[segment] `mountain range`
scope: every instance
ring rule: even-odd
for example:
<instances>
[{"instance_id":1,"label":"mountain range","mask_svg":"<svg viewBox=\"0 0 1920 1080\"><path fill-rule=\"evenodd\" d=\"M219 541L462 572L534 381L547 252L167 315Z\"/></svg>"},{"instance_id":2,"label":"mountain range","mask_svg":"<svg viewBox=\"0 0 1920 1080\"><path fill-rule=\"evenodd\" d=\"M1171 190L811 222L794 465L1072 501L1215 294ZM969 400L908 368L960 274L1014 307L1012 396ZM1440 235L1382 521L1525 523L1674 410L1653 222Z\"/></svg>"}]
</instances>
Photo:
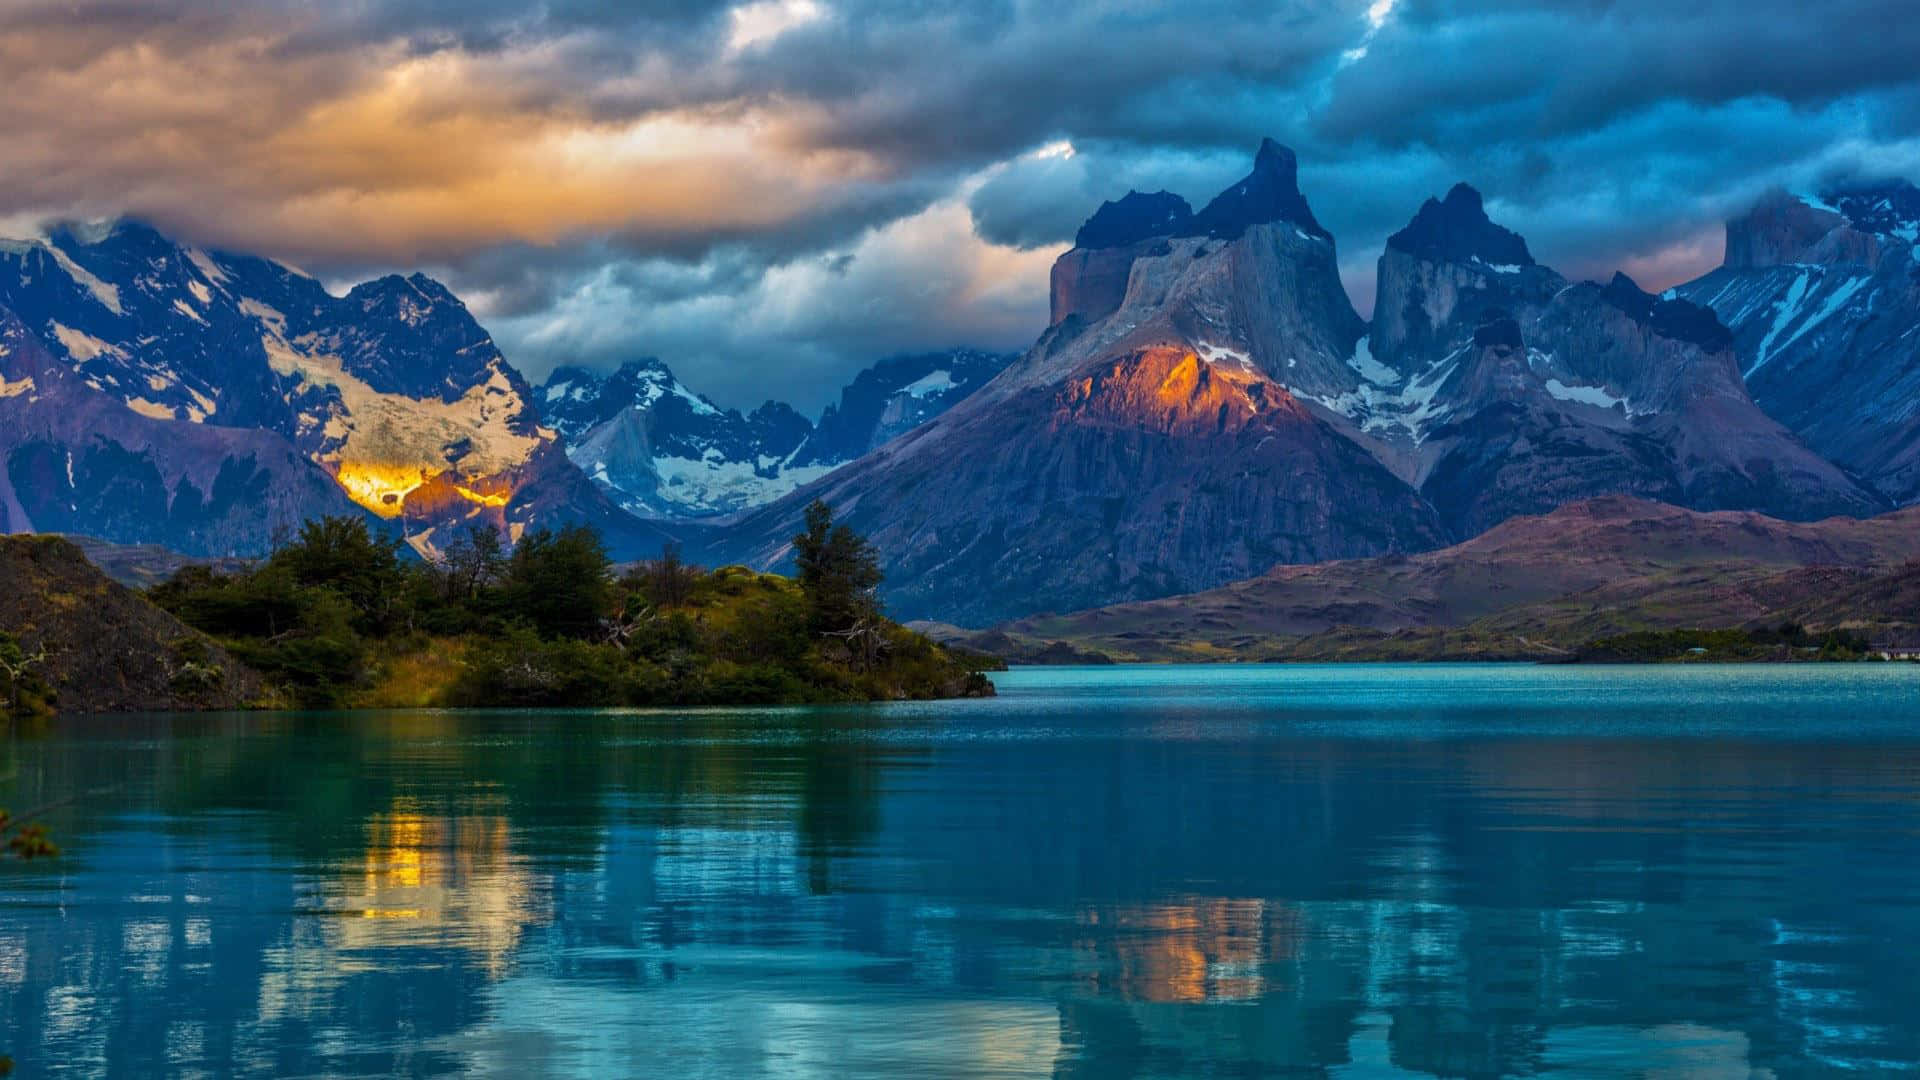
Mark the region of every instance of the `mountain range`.
<instances>
[{"instance_id":1,"label":"mountain range","mask_svg":"<svg viewBox=\"0 0 1920 1080\"><path fill-rule=\"evenodd\" d=\"M1699 512L1746 511L1788 521L1871 517L1920 500L1920 354L1920 193L1904 181L1841 185L1816 197L1776 193L1728 223L1724 266L1656 296L1625 276L1573 282L1536 260L1524 238L1493 220L1479 191L1463 183L1421 205L1378 257L1373 318L1357 313L1340 279L1335 238L1315 218L1291 151L1268 139L1245 176L1197 209L1177 194L1134 192L1098 207L1051 270L1049 325L1023 355L957 350L889 359L860 374L816 422L775 401L743 413L698 395L655 358L607 372L562 366L536 388L512 366L457 296L424 275L382 277L335 296L311 277L265 258L195 250L140 224L59 228L0 249L0 527L83 533L206 555L256 552L291 524L318 513L365 512L431 555L452 525L487 520L514 537L539 524L588 520L625 556L648 555L676 536L707 562L783 563L805 504L821 497L879 548L894 613L970 625L1210 590L1282 567L1447 549L1511 520L1600 496L1627 496Z\"/></svg>"},{"instance_id":2,"label":"mountain range","mask_svg":"<svg viewBox=\"0 0 1920 1080\"><path fill-rule=\"evenodd\" d=\"M335 296L313 277L271 260L183 246L140 222L58 227L34 239L0 244L0 532L50 531L161 545L193 555L257 554L308 517L362 513L430 556L457 526L484 521L515 540L531 527L583 520L599 529L615 551L632 557L657 552L674 531L646 519L674 520L742 509L785 493L976 389L1011 358L968 350L895 358L862 373L816 427L786 405L771 402L746 417L689 392L659 361L639 361L606 376L562 367L537 392L450 290L422 274L382 277Z\"/></svg>"},{"instance_id":3,"label":"mountain range","mask_svg":"<svg viewBox=\"0 0 1920 1080\"><path fill-rule=\"evenodd\" d=\"M545 418L566 441L568 456L625 509L642 517L675 519L727 514L768 503L856 458L938 414L998 374L1014 357L966 349L891 357L860 373L815 425L787 404L769 401L747 414L721 407L690 390L657 358L630 362L609 375L574 366L556 369L537 394Z\"/></svg>"},{"instance_id":4,"label":"mountain range","mask_svg":"<svg viewBox=\"0 0 1920 1080\"><path fill-rule=\"evenodd\" d=\"M1801 435L1760 408L1745 386L1739 335L1682 290L1654 297L1622 274L1605 283L1571 282L1534 259L1523 239L1489 219L1480 193L1463 184L1422 206L1379 257L1374 320L1357 315L1338 276L1334 242L1298 188L1295 155L1268 140L1249 174L1196 212L1178 195L1133 193L1099 208L1052 270L1052 324L1034 347L985 388L931 423L831 475L810 490L747 515L719 540L723 558L776 561L802 501L817 495L845 508L886 554L894 603L906 614L980 626L1043 610L1066 611L1206 589L1286 564L1429 550L1472 536L1508 518L1603 494L1627 494L1699 510L1754 510L1793 520L1889 510L1898 498L1809 448ZM1880 242L1912 259L1898 226Z\"/></svg>"}]
</instances>

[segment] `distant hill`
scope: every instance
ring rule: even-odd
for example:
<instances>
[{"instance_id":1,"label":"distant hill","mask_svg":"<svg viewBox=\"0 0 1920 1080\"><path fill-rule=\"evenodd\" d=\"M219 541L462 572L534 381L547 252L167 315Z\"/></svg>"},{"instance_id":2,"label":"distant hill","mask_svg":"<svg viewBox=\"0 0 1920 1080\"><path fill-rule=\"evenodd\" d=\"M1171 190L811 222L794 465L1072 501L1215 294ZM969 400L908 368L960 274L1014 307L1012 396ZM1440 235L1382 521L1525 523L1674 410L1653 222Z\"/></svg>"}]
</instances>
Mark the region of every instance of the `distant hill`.
<instances>
[{"instance_id":1,"label":"distant hill","mask_svg":"<svg viewBox=\"0 0 1920 1080\"><path fill-rule=\"evenodd\" d=\"M1747 512L1702 513L1624 497L1605 497L1509 521L1472 540L1434 552L1276 568L1267 574L1204 592L1065 615L1034 616L1006 623L985 635L943 635L1018 660L1054 642L1122 660L1445 658L1552 658L1597 637L1643 629L1764 626L1784 621L1860 629L1878 642L1906 644L1920 624L1920 568L1920 507L1863 520L1838 518L1812 523L1786 522Z\"/></svg>"}]
</instances>

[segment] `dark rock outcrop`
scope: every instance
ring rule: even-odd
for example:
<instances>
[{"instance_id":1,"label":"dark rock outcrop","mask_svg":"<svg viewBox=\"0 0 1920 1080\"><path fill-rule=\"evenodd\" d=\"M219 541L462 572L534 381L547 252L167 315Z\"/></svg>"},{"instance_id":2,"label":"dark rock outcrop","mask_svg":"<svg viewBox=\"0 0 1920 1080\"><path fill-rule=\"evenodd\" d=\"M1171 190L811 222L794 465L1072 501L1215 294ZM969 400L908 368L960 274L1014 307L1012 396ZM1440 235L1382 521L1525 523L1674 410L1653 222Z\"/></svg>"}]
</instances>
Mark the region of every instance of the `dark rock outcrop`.
<instances>
[{"instance_id":1,"label":"dark rock outcrop","mask_svg":"<svg viewBox=\"0 0 1920 1080\"><path fill-rule=\"evenodd\" d=\"M1463 183L1451 188L1444 199L1429 198L1406 227L1390 236L1387 247L1430 261L1467 263L1477 261L1490 265L1532 266L1535 262L1523 238L1516 233L1492 222L1486 213L1482 196L1475 188Z\"/></svg>"}]
</instances>

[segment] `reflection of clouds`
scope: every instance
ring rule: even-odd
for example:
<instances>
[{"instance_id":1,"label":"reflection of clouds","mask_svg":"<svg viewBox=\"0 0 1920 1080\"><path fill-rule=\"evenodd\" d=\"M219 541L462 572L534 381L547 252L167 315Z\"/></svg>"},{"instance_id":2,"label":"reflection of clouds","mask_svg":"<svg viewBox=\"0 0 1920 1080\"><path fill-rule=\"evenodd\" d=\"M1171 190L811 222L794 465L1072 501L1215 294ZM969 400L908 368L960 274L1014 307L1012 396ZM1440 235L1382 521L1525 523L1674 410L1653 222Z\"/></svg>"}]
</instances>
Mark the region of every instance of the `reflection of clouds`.
<instances>
[{"instance_id":1,"label":"reflection of clouds","mask_svg":"<svg viewBox=\"0 0 1920 1080\"><path fill-rule=\"evenodd\" d=\"M1772 1071L1750 1065L1750 1041L1743 1033L1687 1024L1665 1024L1649 1028L1581 1026L1548 1029L1540 1072L1571 1078L1634 1076L1646 1080L1772 1080ZM1333 1080L1415 1080L1439 1075L1425 1070L1403 1068L1393 1061L1389 1018L1378 1013L1360 1016L1348 1046L1349 1062L1329 1070Z\"/></svg>"},{"instance_id":2,"label":"reflection of clouds","mask_svg":"<svg viewBox=\"0 0 1920 1080\"><path fill-rule=\"evenodd\" d=\"M787 830L680 827L659 830L659 856L651 867L655 886L662 897L691 901L721 896L796 897L807 893L806 877L797 836Z\"/></svg>"},{"instance_id":3,"label":"reflection of clouds","mask_svg":"<svg viewBox=\"0 0 1920 1080\"><path fill-rule=\"evenodd\" d=\"M1630 1075L1648 1080L1772 1080L1772 1070L1754 1068L1749 1061L1750 1044L1745 1034L1676 1022L1643 1029L1604 1026L1556 1028L1546 1032L1543 1071L1570 1078Z\"/></svg>"},{"instance_id":4,"label":"reflection of clouds","mask_svg":"<svg viewBox=\"0 0 1920 1080\"><path fill-rule=\"evenodd\" d=\"M24 984L26 977L26 946L23 938L19 936L0 936L0 985L16 987Z\"/></svg>"},{"instance_id":5,"label":"reflection of clouds","mask_svg":"<svg viewBox=\"0 0 1920 1080\"><path fill-rule=\"evenodd\" d=\"M886 988L844 977L812 980L803 992L767 982L750 970L710 972L696 968L669 988L649 990L557 980L529 968L489 988L485 1022L444 1040L441 1048L461 1061L463 1073L474 1076L594 1077L669 1074L680 1077L771 1075L799 1080L857 1075L900 1076L1038 1077L1051 1075L1060 1047L1059 1018L1053 1004L1000 1001L932 1001L894 994Z\"/></svg>"}]
</instances>

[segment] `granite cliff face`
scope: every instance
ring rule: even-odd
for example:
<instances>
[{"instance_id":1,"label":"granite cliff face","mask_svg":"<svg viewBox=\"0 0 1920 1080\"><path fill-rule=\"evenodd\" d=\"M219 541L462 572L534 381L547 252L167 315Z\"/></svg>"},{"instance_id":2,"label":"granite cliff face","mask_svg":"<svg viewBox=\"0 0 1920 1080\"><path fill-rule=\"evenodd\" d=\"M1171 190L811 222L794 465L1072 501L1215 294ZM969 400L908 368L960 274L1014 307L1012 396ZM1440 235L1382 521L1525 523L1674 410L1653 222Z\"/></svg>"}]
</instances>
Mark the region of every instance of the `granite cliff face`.
<instances>
[{"instance_id":1,"label":"granite cliff face","mask_svg":"<svg viewBox=\"0 0 1920 1080\"><path fill-rule=\"evenodd\" d=\"M1920 500L1920 412L1911 407L1920 394L1920 190L1906 180L1841 187L1818 197L1776 193L1726 225L1727 251L1722 268L1675 290L1676 295L1713 309L1731 331L1739 367L1757 402L1816 451L1857 474L1891 500L1904 505Z\"/></svg>"},{"instance_id":2,"label":"granite cliff face","mask_svg":"<svg viewBox=\"0 0 1920 1080\"><path fill-rule=\"evenodd\" d=\"M1171 198L1130 196L1096 213L1082 238L1105 246L1063 255L1053 274L1055 323L1028 354L948 413L782 502L745 517L720 546L720 556L779 561L801 504L818 495L879 545L890 577L889 602L900 615L983 622L1026 611L1090 606L1111 598L1164 595L1245 576L1273 563L1433 547L1445 537L1437 516L1410 487L1336 426L1323 403L1354 393L1362 378L1351 362L1365 327L1340 286L1334 247L1296 187L1292 153L1270 143L1262 147L1253 172L1194 215Z\"/></svg>"}]
</instances>

